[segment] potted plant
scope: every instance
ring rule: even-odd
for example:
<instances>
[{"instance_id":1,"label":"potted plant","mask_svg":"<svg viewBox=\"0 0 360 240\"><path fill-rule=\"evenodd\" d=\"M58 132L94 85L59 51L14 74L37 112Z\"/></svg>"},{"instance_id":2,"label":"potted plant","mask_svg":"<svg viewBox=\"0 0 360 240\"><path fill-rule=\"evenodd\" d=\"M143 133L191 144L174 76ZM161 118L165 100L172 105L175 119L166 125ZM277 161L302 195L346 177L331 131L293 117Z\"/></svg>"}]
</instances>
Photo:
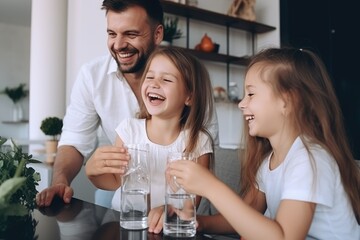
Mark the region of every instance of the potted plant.
<instances>
[{"instance_id":1,"label":"potted plant","mask_svg":"<svg viewBox=\"0 0 360 240\"><path fill-rule=\"evenodd\" d=\"M19 103L20 101L28 95L28 91L24 89L24 88L26 84L22 83L17 87L12 88L6 87L4 91L0 92L7 95L12 101L14 105L13 116L13 121L17 122L23 120L23 111L21 106Z\"/></svg>"},{"instance_id":2,"label":"potted plant","mask_svg":"<svg viewBox=\"0 0 360 240\"><path fill-rule=\"evenodd\" d=\"M164 32L163 41L168 42L171 46L173 39L177 39L181 37L182 36L182 32L179 28L178 30L178 17L165 16L164 19Z\"/></svg>"},{"instance_id":3,"label":"potted plant","mask_svg":"<svg viewBox=\"0 0 360 240\"><path fill-rule=\"evenodd\" d=\"M11 99L14 104L18 102L22 99L26 97L28 93L24 88L26 84L23 83L18 86L19 87L12 88L6 87L4 91L5 94Z\"/></svg>"},{"instance_id":4,"label":"potted plant","mask_svg":"<svg viewBox=\"0 0 360 240\"><path fill-rule=\"evenodd\" d=\"M45 135L50 136L51 136L51 139L45 142L47 159L46 161L51 164L53 163L55 159L55 155L57 151L57 148L59 137L62 132L63 123L62 119L61 119L57 117L46 117L41 123L40 128Z\"/></svg>"},{"instance_id":5,"label":"potted plant","mask_svg":"<svg viewBox=\"0 0 360 240\"><path fill-rule=\"evenodd\" d=\"M22 148L18 147L11 139L11 145L7 146L4 145L7 139L0 136L0 239L14 239L14 230L19 232L19 227L25 226L21 234L25 234L27 237L32 236L35 234L36 221L32 218L32 212L36 206L35 203L35 199L37 192L36 187L40 179L40 174L36 172L33 168L27 166L28 163L39 163L41 162L31 158L33 156L22 152Z\"/></svg>"}]
</instances>

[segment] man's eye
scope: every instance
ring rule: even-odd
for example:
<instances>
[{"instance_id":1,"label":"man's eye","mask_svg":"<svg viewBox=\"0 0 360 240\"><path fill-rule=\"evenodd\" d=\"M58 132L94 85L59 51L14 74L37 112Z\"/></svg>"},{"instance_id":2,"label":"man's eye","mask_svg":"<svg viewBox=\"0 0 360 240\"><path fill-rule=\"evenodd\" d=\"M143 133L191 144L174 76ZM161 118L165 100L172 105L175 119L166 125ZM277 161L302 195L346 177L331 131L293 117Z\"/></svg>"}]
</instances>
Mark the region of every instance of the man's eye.
<instances>
[{"instance_id":1,"label":"man's eye","mask_svg":"<svg viewBox=\"0 0 360 240\"><path fill-rule=\"evenodd\" d=\"M135 33L128 33L127 36L131 39L133 39L137 37L139 35Z\"/></svg>"},{"instance_id":2,"label":"man's eye","mask_svg":"<svg viewBox=\"0 0 360 240\"><path fill-rule=\"evenodd\" d=\"M115 37L116 35L116 34L112 32L108 32L108 36L111 37Z\"/></svg>"}]
</instances>

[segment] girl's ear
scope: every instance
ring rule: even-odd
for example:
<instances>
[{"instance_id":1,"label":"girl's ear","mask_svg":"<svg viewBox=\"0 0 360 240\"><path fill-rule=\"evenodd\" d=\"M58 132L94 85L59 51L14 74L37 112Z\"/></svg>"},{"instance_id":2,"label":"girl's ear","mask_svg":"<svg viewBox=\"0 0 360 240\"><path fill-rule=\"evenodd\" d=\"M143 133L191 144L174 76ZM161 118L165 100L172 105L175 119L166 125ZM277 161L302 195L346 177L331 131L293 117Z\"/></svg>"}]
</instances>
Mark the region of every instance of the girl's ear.
<instances>
[{"instance_id":1,"label":"girl's ear","mask_svg":"<svg viewBox=\"0 0 360 240\"><path fill-rule=\"evenodd\" d=\"M192 104L192 97L190 94L185 101L185 105L187 106L191 106Z\"/></svg>"},{"instance_id":2,"label":"girl's ear","mask_svg":"<svg viewBox=\"0 0 360 240\"><path fill-rule=\"evenodd\" d=\"M282 108L282 112L284 116L288 116L288 115L291 111L291 106L292 106L291 102L291 98L289 94L283 94L282 97L283 104Z\"/></svg>"}]
</instances>

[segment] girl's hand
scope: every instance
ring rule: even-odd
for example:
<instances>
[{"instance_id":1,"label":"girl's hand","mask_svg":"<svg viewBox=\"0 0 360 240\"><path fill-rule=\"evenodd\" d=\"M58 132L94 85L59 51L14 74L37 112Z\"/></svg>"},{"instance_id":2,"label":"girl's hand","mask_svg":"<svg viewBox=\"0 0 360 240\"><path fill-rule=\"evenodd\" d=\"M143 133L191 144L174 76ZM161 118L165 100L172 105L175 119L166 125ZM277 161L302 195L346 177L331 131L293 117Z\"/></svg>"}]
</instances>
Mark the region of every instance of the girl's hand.
<instances>
[{"instance_id":1,"label":"girl's hand","mask_svg":"<svg viewBox=\"0 0 360 240\"><path fill-rule=\"evenodd\" d=\"M87 162L85 168L87 176L96 176L108 173L117 174L123 175L127 169L129 159L130 161L130 156L127 151L125 147L109 146L103 146L98 148L97 148L90 158Z\"/></svg>"},{"instance_id":2,"label":"girl's hand","mask_svg":"<svg viewBox=\"0 0 360 240\"><path fill-rule=\"evenodd\" d=\"M164 210L164 206L159 206L161 207L157 207L150 210L148 217L148 232L159 234L161 231L163 226Z\"/></svg>"},{"instance_id":3,"label":"girl's hand","mask_svg":"<svg viewBox=\"0 0 360 240\"><path fill-rule=\"evenodd\" d=\"M216 177L206 168L194 162L185 160L176 161L169 163L166 172L166 176L167 178L171 177L176 176L176 180L177 184L186 190L187 192L206 197L206 193L209 186L211 186L211 181L216 180Z\"/></svg>"}]
</instances>

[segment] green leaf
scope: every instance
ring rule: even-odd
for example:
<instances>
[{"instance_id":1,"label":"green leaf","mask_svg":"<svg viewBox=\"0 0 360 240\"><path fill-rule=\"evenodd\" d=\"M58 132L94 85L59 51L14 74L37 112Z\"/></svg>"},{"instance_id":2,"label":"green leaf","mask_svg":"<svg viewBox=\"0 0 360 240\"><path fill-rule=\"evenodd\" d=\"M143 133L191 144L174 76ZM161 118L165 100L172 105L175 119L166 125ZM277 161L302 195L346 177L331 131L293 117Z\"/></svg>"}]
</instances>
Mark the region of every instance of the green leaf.
<instances>
[{"instance_id":1,"label":"green leaf","mask_svg":"<svg viewBox=\"0 0 360 240\"><path fill-rule=\"evenodd\" d=\"M2 146L7 140L7 139L0 136L0 146Z\"/></svg>"},{"instance_id":2,"label":"green leaf","mask_svg":"<svg viewBox=\"0 0 360 240\"><path fill-rule=\"evenodd\" d=\"M4 145L6 139L0 136L0 207L5 208L8 206L18 204L29 210L33 210L36 206L35 198L37 193L36 186L38 186L38 181L40 181L40 175L31 167L26 166L29 163L41 162L31 158L33 156L22 152L22 148L17 146L14 141L11 141L10 145ZM0 217L2 211L0 209ZM0 226L1 224L1 216L0 218Z\"/></svg>"},{"instance_id":3,"label":"green leaf","mask_svg":"<svg viewBox=\"0 0 360 240\"><path fill-rule=\"evenodd\" d=\"M14 177L20 177L22 172L23 172L24 167L26 162L26 159L22 158L22 159L17 167Z\"/></svg>"},{"instance_id":4,"label":"green leaf","mask_svg":"<svg viewBox=\"0 0 360 240\"><path fill-rule=\"evenodd\" d=\"M10 198L13 193L14 193L25 183L26 179L25 177L15 177L13 178L7 179L7 180L3 182L0 186L0 203L2 202L6 202L8 198Z\"/></svg>"},{"instance_id":5,"label":"green leaf","mask_svg":"<svg viewBox=\"0 0 360 240\"><path fill-rule=\"evenodd\" d=\"M28 214L29 212L29 211L25 206L20 204L16 204L2 205L0 203L0 215L5 216L24 216Z\"/></svg>"},{"instance_id":6,"label":"green leaf","mask_svg":"<svg viewBox=\"0 0 360 240\"><path fill-rule=\"evenodd\" d=\"M39 173L35 172L33 175L34 180L37 182L39 182L41 179L41 177Z\"/></svg>"},{"instance_id":7,"label":"green leaf","mask_svg":"<svg viewBox=\"0 0 360 240\"><path fill-rule=\"evenodd\" d=\"M28 162L31 163L42 163L42 161L34 159L29 159Z\"/></svg>"}]
</instances>

